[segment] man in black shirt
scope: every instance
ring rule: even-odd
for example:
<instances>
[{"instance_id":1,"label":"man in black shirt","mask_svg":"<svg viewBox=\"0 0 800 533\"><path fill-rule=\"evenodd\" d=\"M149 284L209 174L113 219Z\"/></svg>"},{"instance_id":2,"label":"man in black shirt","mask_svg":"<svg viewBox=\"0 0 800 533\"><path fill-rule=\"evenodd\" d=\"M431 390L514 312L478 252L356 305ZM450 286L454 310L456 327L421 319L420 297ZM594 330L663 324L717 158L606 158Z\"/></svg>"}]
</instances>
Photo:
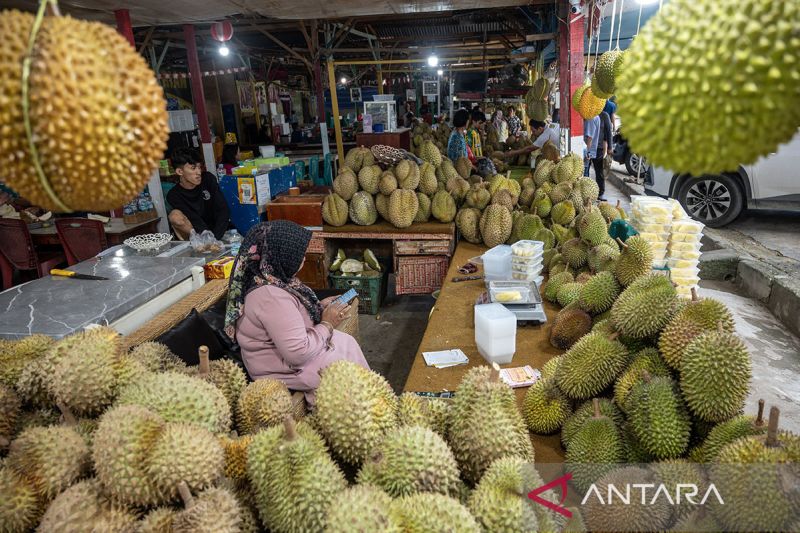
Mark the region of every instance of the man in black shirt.
<instances>
[{"instance_id":1,"label":"man in black shirt","mask_svg":"<svg viewBox=\"0 0 800 533\"><path fill-rule=\"evenodd\" d=\"M219 240L229 226L229 211L223 195L218 186L216 177L212 173L202 171L201 161L196 152L188 148L180 148L173 153L171 160L179 181L167 194L167 201L172 208L168 216L169 220L179 239L188 240L192 228L197 233L201 233L205 230L210 230Z\"/></svg>"},{"instance_id":2,"label":"man in black shirt","mask_svg":"<svg viewBox=\"0 0 800 533\"><path fill-rule=\"evenodd\" d=\"M604 111L600 113L600 125L598 133L598 139L596 155L592 160L593 167L595 171L595 179L599 189L599 201L605 201L604 195L605 191L605 174L604 161L606 154L611 152L613 139L612 124L608 114Z\"/></svg>"}]
</instances>

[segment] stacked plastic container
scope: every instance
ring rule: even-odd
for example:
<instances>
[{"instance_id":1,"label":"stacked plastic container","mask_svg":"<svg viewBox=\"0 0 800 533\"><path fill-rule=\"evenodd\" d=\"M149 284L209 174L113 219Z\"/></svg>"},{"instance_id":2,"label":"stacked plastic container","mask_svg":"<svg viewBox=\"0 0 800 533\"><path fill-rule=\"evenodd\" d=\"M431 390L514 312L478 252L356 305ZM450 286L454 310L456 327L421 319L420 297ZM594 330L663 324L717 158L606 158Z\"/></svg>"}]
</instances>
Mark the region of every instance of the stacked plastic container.
<instances>
[{"instance_id":1,"label":"stacked plastic container","mask_svg":"<svg viewBox=\"0 0 800 533\"><path fill-rule=\"evenodd\" d=\"M486 281L505 281L511 279L511 270L512 250L510 245L498 245L485 252L482 257L485 277Z\"/></svg>"},{"instance_id":2,"label":"stacked plastic container","mask_svg":"<svg viewBox=\"0 0 800 533\"><path fill-rule=\"evenodd\" d=\"M699 283L699 260L701 253L701 246L702 232L705 226L701 223L690 218L677 201L671 200L673 208L673 222L668 251L668 265L672 281L676 284L679 295L691 299L691 289L697 287Z\"/></svg>"},{"instance_id":3,"label":"stacked plastic container","mask_svg":"<svg viewBox=\"0 0 800 533\"><path fill-rule=\"evenodd\" d=\"M516 349L516 337L517 319L515 314L499 303L476 305L474 309L475 333L475 340L479 352L488 363L506 364L511 362Z\"/></svg>"},{"instance_id":4,"label":"stacked plastic container","mask_svg":"<svg viewBox=\"0 0 800 533\"><path fill-rule=\"evenodd\" d=\"M522 281L534 281L538 287L544 278L541 274L543 268L543 261L544 243L540 241L522 240L511 246L511 279Z\"/></svg>"},{"instance_id":5,"label":"stacked plastic container","mask_svg":"<svg viewBox=\"0 0 800 533\"><path fill-rule=\"evenodd\" d=\"M653 268L661 268L667 266L668 253L673 221L673 208L669 201L661 198L644 196L633 196L631 205L632 213L632 223L642 238L650 244L653 251Z\"/></svg>"}]
</instances>

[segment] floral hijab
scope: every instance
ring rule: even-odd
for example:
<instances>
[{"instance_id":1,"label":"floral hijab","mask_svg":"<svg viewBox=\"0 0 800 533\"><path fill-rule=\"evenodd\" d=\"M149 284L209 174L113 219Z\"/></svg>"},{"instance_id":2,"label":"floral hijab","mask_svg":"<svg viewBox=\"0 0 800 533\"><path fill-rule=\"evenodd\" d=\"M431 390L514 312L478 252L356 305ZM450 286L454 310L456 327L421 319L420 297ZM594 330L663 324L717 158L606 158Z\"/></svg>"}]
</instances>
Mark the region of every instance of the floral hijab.
<instances>
[{"instance_id":1,"label":"floral hijab","mask_svg":"<svg viewBox=\"0 0 800 533\"><path fill-rule=\"evenodd\" d=\"M320 303L313 291L296 278L312 235L310 231L291 221L278 221L261 223L251 228L242 242L230 280L225 317L225 333L234 340L237 321L244 313L244 300L249 292L261 286L272 285L285 290L297 298L307 310L314 324L320 324L322 309Z\"/></svg>"}]
</instances>

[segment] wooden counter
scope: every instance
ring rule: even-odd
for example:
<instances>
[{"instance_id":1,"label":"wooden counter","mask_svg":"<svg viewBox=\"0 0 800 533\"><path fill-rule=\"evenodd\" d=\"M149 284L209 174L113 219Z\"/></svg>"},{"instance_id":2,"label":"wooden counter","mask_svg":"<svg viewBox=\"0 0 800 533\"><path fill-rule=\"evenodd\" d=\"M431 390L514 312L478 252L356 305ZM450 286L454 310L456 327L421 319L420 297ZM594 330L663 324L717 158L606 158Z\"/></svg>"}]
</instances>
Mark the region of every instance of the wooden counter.
<instances>
[{"instance_id":1,"label":"wooden counter","mask_svg":"<svg viewBox=\"0 0 800 533\"><path fill-rule=\"evenodd\" d=\"M409 151L411 150L411 130L406 127L394 132L370 133L358 133L356 137L356 145L369 148L375 145L385 145Z\"/></svg>"},{"instance_id":2,"label":"wooden counter","mask_svg":"<svg viewBox=\"0 0 800 533\"><path fill-rule=\"evenodd\" d=\"M405 391L454 391L469 368L487 364L478 351L474 337L474 322L473 307L476 300L486 288L483 280L454 283L451 278L461 275L456 270L470 259L487 251L485 247L461 241L457 246L438 299L433 309L423 338L405 385ZM526 326L517 328L516 351L512 363L503 367L515 367L527 365L538 368L554 356L560 355L563 351L552 346L549 342L549 324L538 326ZM471 359L468 365L439 369L426 366L421 353L459 347ZM532 435L536 462L553 463L562 462L564 452L560 444L560 432L550 436ZM550 323L558 311L556 306L546 303L544 307ZM515 389L518 403L521 407L527 388Z\"/></svg>"}]
</instances>

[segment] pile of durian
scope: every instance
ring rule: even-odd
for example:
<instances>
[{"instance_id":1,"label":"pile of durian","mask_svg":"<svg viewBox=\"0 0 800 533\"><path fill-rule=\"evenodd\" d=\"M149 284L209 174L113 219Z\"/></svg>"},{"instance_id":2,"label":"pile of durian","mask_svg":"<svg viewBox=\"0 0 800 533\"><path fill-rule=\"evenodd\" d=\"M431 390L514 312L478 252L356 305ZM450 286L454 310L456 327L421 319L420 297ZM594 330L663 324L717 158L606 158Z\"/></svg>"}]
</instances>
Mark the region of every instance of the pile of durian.
<instances>
[{"instance_id":1,"label":"pile of durian","mask_svg":"<svg viewBox=\"0 0 800 533\"><path fill-rule=\"evenodd\" d=\"M533 467L534 451L513 391L488 367L473 368L465 375L454 400L430 399L407 393L398 397L383 377L350 362L337 362L323 370L313 415L299 418L290 393L280 381L267 379L249 383L240 367L228 360L209 360L201 348L200 366L188 367L162 344L149 342L124 352L117 332L102 326L56 341L41 335L0 344L0 531L74 532L91 530L108 532L401 531L495 531L514 526L527 530L561 531L568 526L564 518L529 500L526 493L544 483Z\"/></svg>"}]
</instances>

